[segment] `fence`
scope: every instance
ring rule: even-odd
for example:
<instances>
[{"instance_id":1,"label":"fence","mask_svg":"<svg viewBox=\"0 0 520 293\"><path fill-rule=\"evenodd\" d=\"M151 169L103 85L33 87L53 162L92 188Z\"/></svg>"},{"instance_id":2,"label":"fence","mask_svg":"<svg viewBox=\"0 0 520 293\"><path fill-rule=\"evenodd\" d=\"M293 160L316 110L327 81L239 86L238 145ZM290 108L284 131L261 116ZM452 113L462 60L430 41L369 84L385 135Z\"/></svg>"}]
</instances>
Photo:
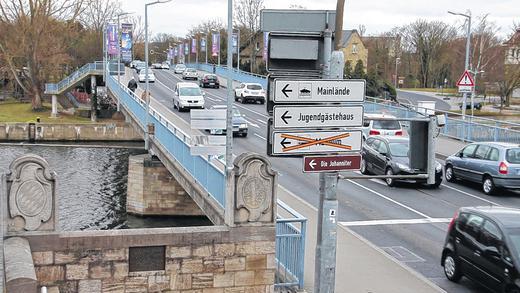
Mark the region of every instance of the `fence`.
<instances>
[{"instance_id":1,"label":"fence","mask_svg":"<svg viewBox=\"0 0 520 293\"><path fill-rule=\"evenodd\" d=\"M216 74L221 76L226 77L230 75L232 79L237 81L249 83L260 83L265 89L267 86L267 80L265 76L260 75L239 70L234 68L230 72L226 66L222 66L210 64L202 64L187 64L188 67L192 67L202 71L213 72L215 71Z\"/></svg>"},{"instance_id":2,"label":"fence","mask_svg":"<svg viewBox=\"0 0 520 293\"><path fill-rule=\"evenodd\" d=\"M276 223L276 263L277 267L276 271L275 284L276 287L291 287L295 286L301 289L303 288L304 274L304 261L306 229L307 219L298 213L283 202L278 200L279 211L283 210L290 214L290 218L282 218L279 216Z\"/></svg>"},{"instance_id":3,"label":"fence","mask_svg":"<svg viewBox=\"0 0 520 293\"><path fill-rule=\"evenodd\" d=\"M149 122L155 124L155 137L171 156L176 159L193 178L197 180L216 201L224 208L225 206L225 175L223 171L207 159L201 156L193 156L190 152L190 148L191 138L152 107L150 107ZM110 90L120 99L121 103L135 118L143 130L146 123L146 103L121 83L118 84L116 78L109 75L107 79L107 84Z\"/></svg>"}]
</instances>

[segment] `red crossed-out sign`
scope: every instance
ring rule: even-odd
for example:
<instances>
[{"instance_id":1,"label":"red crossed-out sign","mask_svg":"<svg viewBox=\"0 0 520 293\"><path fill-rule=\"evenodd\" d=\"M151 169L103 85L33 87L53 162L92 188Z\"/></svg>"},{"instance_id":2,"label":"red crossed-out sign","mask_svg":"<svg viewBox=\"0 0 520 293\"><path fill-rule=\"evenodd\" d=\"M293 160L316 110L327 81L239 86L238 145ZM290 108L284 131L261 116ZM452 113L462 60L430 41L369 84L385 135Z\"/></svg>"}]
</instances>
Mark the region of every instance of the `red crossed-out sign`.
<instances>
[{"instance_id":1,"label":"red crossed-out sign","mask_svg":"<svg viewBox=\"0 0 520 293\"><path fill-rule=\"evenodd\" d=\"M461 86L469 86L473 87L475 84L473 78L468 70L466 70L458 80L456 85L460 87Z\"/></svg>"}]
</instances>

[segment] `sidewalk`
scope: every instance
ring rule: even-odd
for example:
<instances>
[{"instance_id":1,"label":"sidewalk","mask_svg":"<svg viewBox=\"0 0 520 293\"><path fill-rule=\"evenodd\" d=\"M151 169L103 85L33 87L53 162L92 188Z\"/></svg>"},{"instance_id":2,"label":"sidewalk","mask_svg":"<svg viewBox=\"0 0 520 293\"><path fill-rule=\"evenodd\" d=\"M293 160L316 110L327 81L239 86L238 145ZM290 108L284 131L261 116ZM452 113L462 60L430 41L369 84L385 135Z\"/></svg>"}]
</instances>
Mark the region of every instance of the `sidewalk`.
<instances>
[{"instance_id":1,"label":"sidewalk","mask_svg":"<svg viewBox=\"0 0 520 293\"><path fill-rule=\"evenodd\" d=\"M348 293L368 292L373 293L431 293L446 292L420 274L405 266L359 235L344 227L338 225L337 234L336 285L337 292ZM278 194L279 198L308 219L306 236L304 288L309 293L313 293L314 279L314 274L317 227L317 209L279 185Z\"/></svg>"}]
</instances>

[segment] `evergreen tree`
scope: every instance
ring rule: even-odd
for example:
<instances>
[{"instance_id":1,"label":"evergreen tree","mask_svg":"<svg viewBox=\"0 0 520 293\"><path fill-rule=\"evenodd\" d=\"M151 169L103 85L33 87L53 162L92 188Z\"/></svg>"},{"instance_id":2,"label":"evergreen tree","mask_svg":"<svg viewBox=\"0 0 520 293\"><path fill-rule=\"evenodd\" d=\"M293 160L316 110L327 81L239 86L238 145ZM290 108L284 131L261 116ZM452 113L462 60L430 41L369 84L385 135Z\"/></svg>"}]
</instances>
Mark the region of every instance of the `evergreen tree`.
<instances>
[{"instance_id":1,"label":"evergreen tree","mask_svg":"<svg viewBox=\"0 0 520 293\"><path fill-rule=\"evenodd\" d=\"M352 65L350 60L348 60L345 62L344 69L344 79L350 79L352 76Z\"/></svg>"},{"instance_id":2,"label":"evergreen tree","mask_svg":"<svg viewBox=\"0 0 520 293\"><path fill-rule=\"evenodd\" d=\"M362 60L358 60L355 66L354 71L352 74L352 78L357 79L364 79L365 77L364 65Z\"/></svg>"}]
</instances>

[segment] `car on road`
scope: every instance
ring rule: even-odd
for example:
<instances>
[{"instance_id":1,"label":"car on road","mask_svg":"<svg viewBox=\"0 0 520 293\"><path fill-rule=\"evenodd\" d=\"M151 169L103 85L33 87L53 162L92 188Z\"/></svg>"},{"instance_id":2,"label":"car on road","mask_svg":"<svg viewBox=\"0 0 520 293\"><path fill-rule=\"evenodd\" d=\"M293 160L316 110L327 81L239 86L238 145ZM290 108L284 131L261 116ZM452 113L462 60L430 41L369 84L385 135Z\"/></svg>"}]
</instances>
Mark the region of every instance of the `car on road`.
<instances>
[{"instance_id":1,"label":"car on road","mask_svg":"<svg viewBox=\"0 0 520 293\"><path fill-rule=\"evenodd\" d=\"M232 111L232 121L233 135L238 136L246 137L248 133L248 124L246 120L242 114L240 112L237 107L233 106ZM226 129L211 129L209 130L210 134L226 134ZM225 105L214 105L209 109L214 109L227 110L227 106Z\"/></svg>"},{"instance_id":2,"label":"car on road","mask_svg":"<svg viewBox=\"0 0 520 293\"><path fill-rule=\"evenodd\" d=\"M169 64L167 62L163 62L161 65L161 69L164 69L169 70L170 68Z\"/></svg>"},{"instance_id":3,"label":"car on road","mask_svg":"<svg viewBox=\"0 0 520 293\"><path fill-rule=\"evenodd\" d=\"M370 136L365 142L362 147L361 153L362 157L361 166L361 172L364 174L387 175L414 175L419 174L418 171L410 168L409 159L409 138L396 136ZM431 186L437 188L442 182L442 165L436 161L435 172L435 183ZM397 179L387 178L384 180L388 186L395 186ZM422 183L426 180L414 180L418 182Z\"/></svg>"},{"instance_id":4,"label":"car on road","mask_svg":"<svg viewBox=\"0 0 520 293\"><path fill-rule=\"evenodd\" d=\"M363 119L362 136L364 141L370 136L374 135L391 136L403 136L404 133L402 125L399 121L385 120L374 120L374 118L396 118L395 116L386 114L365 114Z\"/></svg>"},{"instance_id":5,"label":"car on road","mask_svg":"<svg viewBox=\"0 0 520 293\"><path fill-rule=\"evenodd\" d=\"M238 88L235 89L235 101L239 101L242 103L246 103L247 101L251 101L255 103L260 101L260 104L265 104L266 94L261 84L255 83L241 83Z\"/></svg>"},{"instance_id":6,"label":"car on road","mask_svg":"<svg viewBox=\"0 0 520 293\"><path fill-rule=\"evenodd\" d=\"M174 69L174 73L178 74L182 74L186 69L186 66L183 64L177 64Z\"/></svg>"},{"instance_id":7,"label":"car on road","mask_svg":"<svg viewBox=\"0 0 520 293\"><path fill-rule=\"evenodd\" d=\"M488 206L486 207L465 207L458 210L449 224L446 238L441 257L441 262L445 275L450 281L457 282L464 276L497 293L520 293L520 209L496 206Z\"/></svg>"},{"instance_id":8,"label":"car on road","mask_svg":"<svg viewBox=\"0 0 520 293\"><path fill-rule=\"evenodd\" d=\"M199 83L200 87L206 88L207 87L213 87L218 89L220 86L219 81L217 75L213 74L202 74L202 75L199 79Z\"/></svg>"},{"instance_id":9,"label":"car on road","mask_svg":"<svg viewBox=\"0 0 520 293\"><path fill-rule=\"evenodd\" d=\"M197 80L198 78L198 73L196 69L192 68L187 68L183 71L182 75L182 79L186 80L189 79Z\"/></svg>"},{"instance_id":10,"label":"car on road","mask_svg":"<svg viewBox=\"0 0 520 293\"><path fill-rule=\"evenodd\" d=\"M140 71L145 69L145 64L147 63L140 61L139 61L134 64L134 67L137 73L138 73L142 72Z\"/></svg>"},{"instance_id":11,"label":"car on road","mask_svg":"<svg viewBox=\"0 0 520 293\"><path fill-rule=\"evenodd\" d=\"M476 102L473 104L473 108L476 110L481 110L482 106L483 106L482 103L478 102ZM469 110L471 109L471 103L467 103L466 105L466 109ZM459 105L459 109L462 110L463 106L463 103L460 103Z\"/></svg>"},{"instance_id":12,"label":"car on road","mask_svg":"<svg viewBox=\"0 0 520 293\"><path fill-rule=\"evenodd\" d=\"M455 154L447 158L445 164L445 177L447 181L453 182L459 179L476 182L482 184L482 191L487 195L493 195L499 188L510 189L520 189L520 146L517 144L498 142L479 142L467 145Z\"/></svg>"},{"instance_id":13,"label":"car on road","mask_svg":"<svg viewBox=\"0 0 520 293\"><path fill-rule=\"evenodd\" d=\"M139 82L146 82L146 77L145 70L141 70L138 76ZM150 68L148 71L148 81L152 83L155 82L155 76L152 70Z\"/></svg>"},{"instance_id":14,"label":"car on road","mask_svg":"<svg viewBox=\"0 0 520 293\"><path fill-rule=\"evenodd\" d=\"M178 82L175 87L173 101L173 106L179 110L179 112L185 109L192 108L199 108L203 109L205 102L205 95L197 84L192 82Z\"/></svg>"},{"instance_id":15,"label":"car on road","mask_svg":"<svg viewBox=\"0 0 520 293\"><path fill-rule=\"evenodd\" d=\"M153 63L152 66L152 68L157 69L162 69L162 64L160 63Z\"/></svg>"}]
</instances>

